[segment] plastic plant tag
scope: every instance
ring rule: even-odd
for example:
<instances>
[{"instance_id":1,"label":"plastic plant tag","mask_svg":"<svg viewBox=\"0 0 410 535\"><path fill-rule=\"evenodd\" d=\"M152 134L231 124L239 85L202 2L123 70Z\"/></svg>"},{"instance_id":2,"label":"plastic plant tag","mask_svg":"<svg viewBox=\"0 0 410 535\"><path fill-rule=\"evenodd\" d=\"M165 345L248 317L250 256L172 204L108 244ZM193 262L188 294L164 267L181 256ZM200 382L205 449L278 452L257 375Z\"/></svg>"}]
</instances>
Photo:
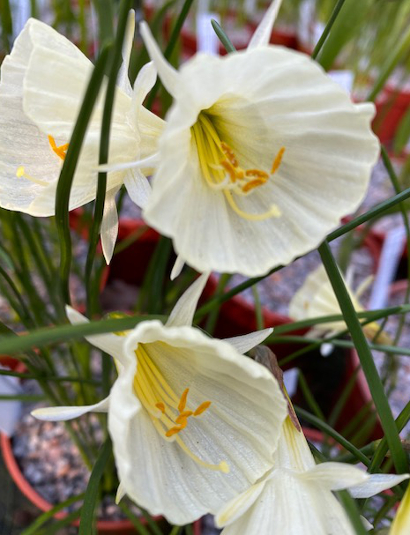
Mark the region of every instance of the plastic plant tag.
<instances>
[{"instance_id":1,"label":"plastic plant tag","mask_svg":"<svg viewBox=\"0 0 410 535\"><path fill-rule=\"evenodd\" d=\"M8 436L12 436L17 423L20 417L22 403L17 400L0 400L0 431ZM0 376L0 396L9 396L21 394L21 389L18 377ZM9 369L4 367L0 367L0 369Z\"/></svg>"},{"instance_id":2,"label":"plastic plant tag","mask_svg":"<svg viewBox=\"0 0 410 535\"><path fill-rule=\"evenodd\" d=\"M388 232L385 239L382 250L380 260L378 271L375 278L368 306L369 310L383 308L387 302L388 296L388 290L390 285L393 280L403 249L403 245L405 237L405 229L403 225Z\"/></svg>"},{"instance_id":3,"label":"plastic plant tag","mask_svg":"<svg viewBox=\"0 0 410 535\"><path fill-rule=\"evenodd\" d=\"M212 27L211 22L214 18L219 24L219 17L217 13L213 13L203 11L198 13L196 20L197 30L197 46L198 52L203 52L212 55L218 55L219 49L219 40L215 32Z\"/></svg>"}]
</instances>

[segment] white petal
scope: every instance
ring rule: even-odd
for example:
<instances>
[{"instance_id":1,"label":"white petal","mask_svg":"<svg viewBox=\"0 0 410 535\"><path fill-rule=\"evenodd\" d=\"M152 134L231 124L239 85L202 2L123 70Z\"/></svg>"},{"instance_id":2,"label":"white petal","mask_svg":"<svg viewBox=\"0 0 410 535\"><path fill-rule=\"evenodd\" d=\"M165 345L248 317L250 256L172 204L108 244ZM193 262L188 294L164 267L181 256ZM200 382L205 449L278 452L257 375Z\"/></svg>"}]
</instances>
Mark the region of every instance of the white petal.
<instances>
[{"instance_id":1,"label":"white petal","mask_svg":"<svg viewBox=\"0 0 410 535\"><path fill-rule=\"evenodd\" d=\"M386 474L371 474L368 480L361 484L353 486L348 489L351 495L355 498L367 498L379 493L396 485L409 478L409 474L394 475Z\"/></svg>"},{"instance_id":2,"label":"white petal","mask_svg":"<svg viewBox=\"0 0 410 535\"><path fill-rule=\"evenodd\" d=\"M255 47L265 46L269 44L270 38L275 20L281 6L282 0L273 0L270 6L266 12L262 20L255 31L248 45L248 49L257 48Z\"/></svg>"},{"instance_id":3,"label":"white petal","mask_svg":"<svg viewBox=\"0 0 410 535\"><path fill-rule=\"evenodd\" d=\"M130 363L138 344L142 345L170 388L179 396L189 387L187 408L196 407L205 400L211 400L211 407L199 418L192 418L180 436L189 450L204 462L216 465L225 460L229 467L229 473L204 467L186 454L177 442L166 442L156 430L146 411L139 408L133 389L136 365L129 365L120 372L119 378L113 387L109 423L119 475L128 495L152 514L162 514L173 523L180 524L187 523L208 511L216 512L221 506L264 474L272 465L271 457L278 437L281 423L286 415L286 404L276 382L265 368L238 354L229 344L209 338L199 331L190 327L164 327L158 321L142 322L127 338L126 347Z\"/></svg>"},{"instance_id":4,"label":"white petal","mask_svg":"<svg viewBox=\"0 0 410 535\"><path fill-rule=\"evenodd\" d=\"M131 199L135 204L141 208L145 207L147 203L152 190L150 185L147 179L142 172L138 169L131 169L127 174L124 180L124 184Z\"/></svg>"},{"instance_id":5,"label":"white petal","mask_svg":"<svg viewBox=\"0 0 410 535\"><path fill-rule=\"evenodd\" d=\"M124 40L123 44L122 53L123 62L118 73L117 84L127 95L131 96L132 92L128 72L131 53L133 44L135 29L135 10L130 10L128 14L127 23L126 27Z\"/></svg>"},{"instance_id":6,"label":"white petal","mask_svg":"<svg viewBox=\"0 0 410 535\"><path fill-rule=\"evenodd\" d=\"M118 216L115 198L118 188L113 188L115 189L106 192L103 215L101 226L101 240L103 253L107 264L109 264L113 254L118 232Z\"/></svg>"},{"instance_id":7,"label":"white petal","mask_svg":"<svg viewBox=\"0 0 410 535\"><path fill-rule=\"evenodd\" d=\"M120 171L131 169L139 169L147 167L154 166L158 163L159 159L158 154L153 154L146 158L133 161L117 163L110 163L99 165L96 169L101 172L105 172Z\"/></svg>"},{"instance_id":8,"label":"white petal","mask_svg":"<svg viewBox=\"0 0 410 535\"><path fill-rule=\"evenodd\" d=\"M258 498L265 487L265 482L260 482L252 486L243 493L236 497L223 507L217 514L215 518L215 525L220 528L231 524L240 517L245 514Z\"/></svg>"},{"instance_id":9,"label":"white petal","mask_svg":"<svg viewBox=\"0 0 410 535\"><path fill-rule=\"evenodd\" d=\"M173 280L180 275L181 272L185 264L184 260L181 256L177 256L177 257L171 272L170 279Z\"/></svg>"},{"instance_id":10,"label":"white petal","mask_svg":"<svg viewBox=\"0 0 410 535\"><path fill-rule=\"evenodd\" d=\"M137 76L136 80L134 84L133 97L133 105L134 109L138 111L141 107L147 95L152 88L155 84L157 76L157 72L155 66L153 62L149 62L141 68Z\"/></svg>"},{"instance_id":11,"label":"white petal","mask_svg":"<svg viewBox=\"0 0 410 535\"><path fill-rule=\"evenodd\" d=\"M192 325L192 323L198 301L209 277L209 273L204 273L188 288L180 298L174 307L170 315L166 324L168 327L173 326L177 326Z\"/></svg>"},{"instance_id":12,"label":"white petal","mask_svg":"<svg viewBox=\"0 0 410 535\"><path fill-rule=\"evenodd\" d=\"M124 356L123 349L125 337L117 335L113 333L107 333L105 334L100 334L85 337L87 341L96 347L107 353L117 360L122 364L126 364L126 357ZM90 321L70 306L66 306L66 312L69 320L73 325L81 323L87 323Z\"/></svg>"},{"instance_id":13,"label":"white petal","mask_svg":"<svg viewBox=\"0 0 410 535\"><path fill-rule=\"evenodd\" d=\"M140 33L149 54L156 67L162 82L169 93L174 96L177 87L179 75L177 71L165 60L154 38L153 37L148 25L144 20L140 24Z\"/></svg>"},{"instance_id":14,"label":"white petal","mask_svg":"<svg viewBox=\"0 0 410 535\"><path fill-rule=\"evenodd\" d=\"M225 341L232 345L239 353L243 354L262 342L273 332L272 328L266 329L244 335L230 338L226 338Z\"/></svg>"},{"instance_id":15,"label":"white petal","mask_svg":"<svg viewBox=\"0 0 410 535\"><path fill-rule=\"evenodd\" d=\"M110 404L110 397L108 397L96 404L87 406L77 406L55 407L42 408L32 411L31 414L38 419L45 421L67 421L78 417L89 412L100 412L104 413L108 412Z\"/></svg>"},{"instance_id":16,"label":"white petal","mask_svg":"<svg viewBox=\"0 0 410 535\"><path fill-rule=\"evenodd\" d=\"M360 469L343 463L331 462L326 462L317 465L299 476L306 481L312 481L330 490L341 490L356 484L366 484L370 477L367 473Z\"/></svg>"}]
</instances>

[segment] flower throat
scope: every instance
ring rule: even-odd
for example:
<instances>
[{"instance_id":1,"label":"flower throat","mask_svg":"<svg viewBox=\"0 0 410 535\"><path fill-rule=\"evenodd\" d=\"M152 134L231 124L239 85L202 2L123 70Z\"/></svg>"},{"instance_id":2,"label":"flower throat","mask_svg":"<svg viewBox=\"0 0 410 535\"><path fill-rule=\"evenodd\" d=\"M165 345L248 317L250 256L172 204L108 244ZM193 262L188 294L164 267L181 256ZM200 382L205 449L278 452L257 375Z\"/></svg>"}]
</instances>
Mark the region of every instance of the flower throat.
<instances>
[{"instance_id":1,"label":"flower throat","mask_svg":"<svg viewBox=\"0 0 410 535\"><path fill-rule=\"evenodd\" d=\"M233 149L225 142L221 140L216 129L207 113L201 111L196 122L191 129L197 148L199 162L202 173L208 185L213 189L223 191L229 205L239 216L249 220L257 221L273 217L280 217L281 213L278 207L274 205L266 212L259 214L250 214L240 209L234 199L233 194L244 196L251 194L255 189L265 184L276 172L280 166L285 150L284 146L279 150L273 161L270 173L259 169L244 169L240 167Z\"/></svg>"},{"instance_id":2,"label":"flower throat","mask_svg":"<svg viewBox=\"0 0 410 535\"><path fill-rule=\"evenodd\" d=\"M189 419L201 417L211 406L211 401L204 401L197 407L188 408L188 400L189 388L185 388L179 398L166 380L161 372L150 357L143 344L139 344L135 352L138 363L137 370L134 379L134 391L143 406L146 410L154 426L163 439L169 442L175 441L182 450L196 463L204 468L229 473L229 467L225 460L216 465L205 462L194 454L185 443L181 437L181 433L189 424Z\"/></svg>"}]
</instances>

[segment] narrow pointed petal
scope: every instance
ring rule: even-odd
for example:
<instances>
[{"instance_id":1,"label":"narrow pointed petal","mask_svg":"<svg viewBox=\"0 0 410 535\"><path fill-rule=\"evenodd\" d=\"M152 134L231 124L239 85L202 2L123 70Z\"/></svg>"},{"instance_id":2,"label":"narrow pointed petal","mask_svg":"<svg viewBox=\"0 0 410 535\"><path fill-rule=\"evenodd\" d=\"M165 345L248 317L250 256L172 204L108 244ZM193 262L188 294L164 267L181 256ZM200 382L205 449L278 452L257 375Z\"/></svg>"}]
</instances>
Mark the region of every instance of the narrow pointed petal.
<instances>
[{"instance_id":1,"label":"narrow pointed petal","mask_svg":"<svg viewBox=\"0 0 410 535\"><path fill-rule=\"evenodd\" d=\"M216 516L215 521L217 527L223 527L231 524L240 517L247 512L249 508L253 505L263 491L265 486L265 482L261 482L250 487L249 489L232 500L220 510Z\"/></svg>"},{"instance_id":2,"label":"narrow pointed petal","mask_svg":"<svg viewBox=\"0 0 410 535\"><path fill-rule=\"evenodd\" d=\"M115 245L118 233L118 216L115 198L118 188L114 188L106 193L103 216L101 226L101 240L103 253L107 264L109 264L113 255Z\"/></svg>"},{"instance_id":3,"label":"narrow pointed petal","mask_svg":"<svg viewBox=\"0 0 410 535\"><path fill-rule=\"evenodd\" d=\"M115 501L116 504L118 505L122 499L126 494L124 487L120 481L117 491Z\"/></svg>"},{"instance_id":4,"label":"narrow pointed petal","mask_svg":"<svg viewBox=\"0 0 410 535\"><path fill-rule=\"evenodd\" d=\"M266 329L240 336L230 338L226 338L225 341L232 345L239 353L243 354L255 347L257 345L261 343L273 332L272 328Z\"/></svg>"},{"instance_id":5,"label":"narrow pointed petal","mask_svg":"<svg viewBox=\"0 0 410 535\"><path fill-rule=\"evenodd\" d=\"M131 199L136 205L143 209L147 203L152 190L150 185L147 179L143 173L139 169L135 169L128 172L124 180L124 184Z\"/></svg>"},{"instance_id":6,"label":"narrow pointed petal","mask_svg":"<svg viewBox=\"0 0 410 535\"><path fill-rule=\"evenodd\" d=\"M40 408L31 412L32 415L38 419L45 421L67 421L78 417L89 412L99 412L103 413L108 412L110 400L109 396L97 404L85 406L71 406Z\"/></svg>"},{"instance_id":7,"label":"narrow pointed petal","mask_svg":"<svg viewBox=\"0 0 410 535\"><path fill-rule=\"evenodd\" d=\"M348 488L350 494L355 498L367 498L386 490L396 485L409 478L410 474L391 475L389 474L371 474L369 479L362 483Z\"/></svg>"},{"instance_id":8,"label":"narrow pointed petal","mask_svg":"<svg viewBox=\"0 0 410 535\"><path fill-rule=\"evenodd\" d=\"M316 482L322 486L330 490L341 490L354 485L366 484L370 477L367 473L360 469L343 463L331 462L326 462L318 465L303 473L300 478L306 481Z\"/></svg>"},{"instance_id":9,"label":"narrow pointed petal","mask_svg":"<svg viewBox=\"0 0 410 535\"><path fill-rule=\"evenodd\" d=\"M181 272L185 264L185 262L183 258L179 255L178 255L171 272L170 279L173 280L180 275Z\"/></svg>"},{"instance_id":10,"label":"narrow pointed petal","mask_svg":"<svg viewBox=\"0 0 410 535\"><path fill-rule=\"evenodd\" d=\"M113 333L106 333L97 335L87 336L85 337L87 341L96 347L109 354L122 364L126 363L126 359L123 352L124 338L123 336L119 336ZM66 306L66 311L68 319L73 325L81 323L87 323L90 321L70 306Z\"/></svg>"},{"instance_id":11,"label":"narrow pointed petal","mask_svg":"<svg viewBox=\"0 0 410 535\"><path fill-rule=\"evenodd\" d=\"M99 165L97 168L98 171L103 172L107 172L120 171L130 169L139 169L147 167L155 166L158 162L159 158L158 154L154 154L143 159L139 159L139 160L120 163L116 163L110 164L110 163Z\"/></svg>"},{"instance_id":12,"label":"narrow pointed petal","mask_svg":"<svg viewBox=\"0 0 410 535\"><path fill-rule=\"evenodd\" d=\"M180 298L172 311L166 324L168 327L185 326L191 326L198 301L201 295L209 276L209 273L204 273L190 286Z\"/></svg>"},{"instance_id":13,"label":"narrow pointed petal","mask_svg":"<svg viewBox=\"0 0 410 535\"><path fill-rule=\"evenodd\" d=\"M173 96L175 96L178 83L179 75L177 71L165 60L149 28L148 24L143 20L140 24L140 32L145 45L151 58L155 65L162 82L169 93Z\"/></svg>"},{"instance_id":14,"label":"narrow pointed petal","mask_svg":"<svg viewBox=\"0 0 410 535\"><path fill-rule=\"evenodd\" d=\"M282 3L282 0L273 0L272 4L266 12L262 20L255 31L252 37L248 46L248 49L250 49L262 46L268 46L274 23Z\"/></svg>"},{"instance_id":15,"label":"narrow pointed petal","mask_svg":"<svg viewBox=\"0 0 410 535\"><path fill-rule=\"evenodd\" d=\"M155 84L157 77L157 72L155 67L154 62L151 61L142 67L137 76L136 80L134 84L133 97L133 103L134 109L139 110L141 107L147 95L152 88Z\"/></svg>"},{"instance_id":16,"label":"narrow pointed petal","mask_svg":"<svg viewBox=\"0 0 410 535\"><path fill-rule=\"evenodd\" d=\"M123 63L122 64L119 71L117 81L118 86L128 95L130 96L132 95L132 91L128 74L130 58L133 44L135 29L135 11L130 9L128 16L122 52Z\"/></svg>"}]
</instances>

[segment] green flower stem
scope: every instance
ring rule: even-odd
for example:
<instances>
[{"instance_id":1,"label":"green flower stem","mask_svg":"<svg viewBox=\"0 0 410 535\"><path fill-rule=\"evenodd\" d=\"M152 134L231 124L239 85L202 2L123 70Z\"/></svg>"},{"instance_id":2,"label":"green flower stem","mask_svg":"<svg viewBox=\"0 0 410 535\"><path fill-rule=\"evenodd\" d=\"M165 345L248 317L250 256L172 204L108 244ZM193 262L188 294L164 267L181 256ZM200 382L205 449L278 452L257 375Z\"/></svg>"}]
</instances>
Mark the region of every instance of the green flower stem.
<instances>
[{"instance_id":1,"label":"green flower stem","mask_svg":"<svg viewBox=\"0 0 410 535\"><path fill-rule=\"evenodd\" d=\"M344 320L349 330L356 348L367 381L384 431L389 445L395 467L398 473L402 473L407 472L408 466L407 459L401 443L394 419L371 353L355 310L331 251L328 243L325 241L318 249L323 263L334 291L344 317Z\"/></svg>"},{"instance_id":2,"label":"green flower stem","mask_svg":"<svg viewBox=\"0 0 410 535\"><path fill-rule=\"evenodd\" d=\"M121 4L120 9L117 33L114 45L110 55L111 62L103 112L100 137L99 154L99 165L104 164L108 162L110 138L110 129L115 96L118 73L122 62L122 50L128 17L128 13L132 6L132 0L123 0ZM88 253L87 255L85 273L85 284L87 292L87 314L90 319L94 312L98 310L98 299L100 282L99 277L95 277L92 281L92 272L100 231L103 215L107 184L107 172L98 172L98 178L97 191L94 210L94 216L90 232Z\"/></svg>"},{"instance_id":3,"label":"green flower stem","mask_svg":"<svg viewBox=\"0 0 410 535\"><path fill-rule=\"evenodd\" d=\"M377 471L384 459L389 449L386 437L385 437L381 440L380 440L371 464L370 468L370 472ZM409 401L396 419L396 423L397 429L399 433L404 427L410 419L410 401Z\"/></svg>"},{"instance_id":4,"label":"green flower stem","mask_svg":"<svg viewBox=\"0 0 410 535\"><path fill-rule=\"evenodd\" d=\"M295 410L298 416L299 417L307 422L312 424L320 430L327 434L342 446L355 457L358 461L362 462L366 467L370 466L370 459L359 449L341 435L325 422L301 408L294 406Z\"/></svg>"},{"instance_id":5,"label":"green flower stem","mask_svg":"<svg viewBox=\"0 0 410 535\"><path fill-rule=\"evenodd\" d=\"M214 331L215 327L219 314L220 309L220 305L218 303L211 311L208 317L207 322L205 326L205 330L212 335ZM216 287L215 295L222 295L226 286L231 278L231 274L222 274L218 282L217 289Z\"/></svg>"},{"instance_id":6,"label":"green flower stem","mask_svg":"<svg viewBox=\"0 0 410 535\"><path fill-rule=\"evenodd\" d=\"M68 304L70 303L69 283L69 278L72 255L71 246L71 240L69 226L69 202L70 194L78 159L89 121L102 84L108 59L110 48L106 47L102 52L95 65L81 106L61 172L56 191L55 219L57 227L60 244L60 282L63 300Z\"/></svg>"},{"instance_id":7,"label":"green flower stem","mask_svg":"<svg viewBox=\"0 0 410 535\"><path fill-rule=\"evenodd\" d=\"M35 331L21 336L9 335L5 336L0 339L0 354L9 354L20 353L30 349L42 346L51 343L70 341L83 338L85 336L132 329L140 322L155 319L166 321L167 317L162 315L139 315L137 316L130 316L123 318L103 320L73 325L63 325L38 329Z\"/></svg>"},{"instance_id":8,"label":"green flower stem","mask_svg":"<svg viewBox=\"0 0 410 535\"><path fill-rule=\"evenodd\" d=\"M311 55L312 59L316 59L323 46L338 15L344 4L345 0L338 0L338 1L324 30Z\"/></svg>"}]
</instances>

